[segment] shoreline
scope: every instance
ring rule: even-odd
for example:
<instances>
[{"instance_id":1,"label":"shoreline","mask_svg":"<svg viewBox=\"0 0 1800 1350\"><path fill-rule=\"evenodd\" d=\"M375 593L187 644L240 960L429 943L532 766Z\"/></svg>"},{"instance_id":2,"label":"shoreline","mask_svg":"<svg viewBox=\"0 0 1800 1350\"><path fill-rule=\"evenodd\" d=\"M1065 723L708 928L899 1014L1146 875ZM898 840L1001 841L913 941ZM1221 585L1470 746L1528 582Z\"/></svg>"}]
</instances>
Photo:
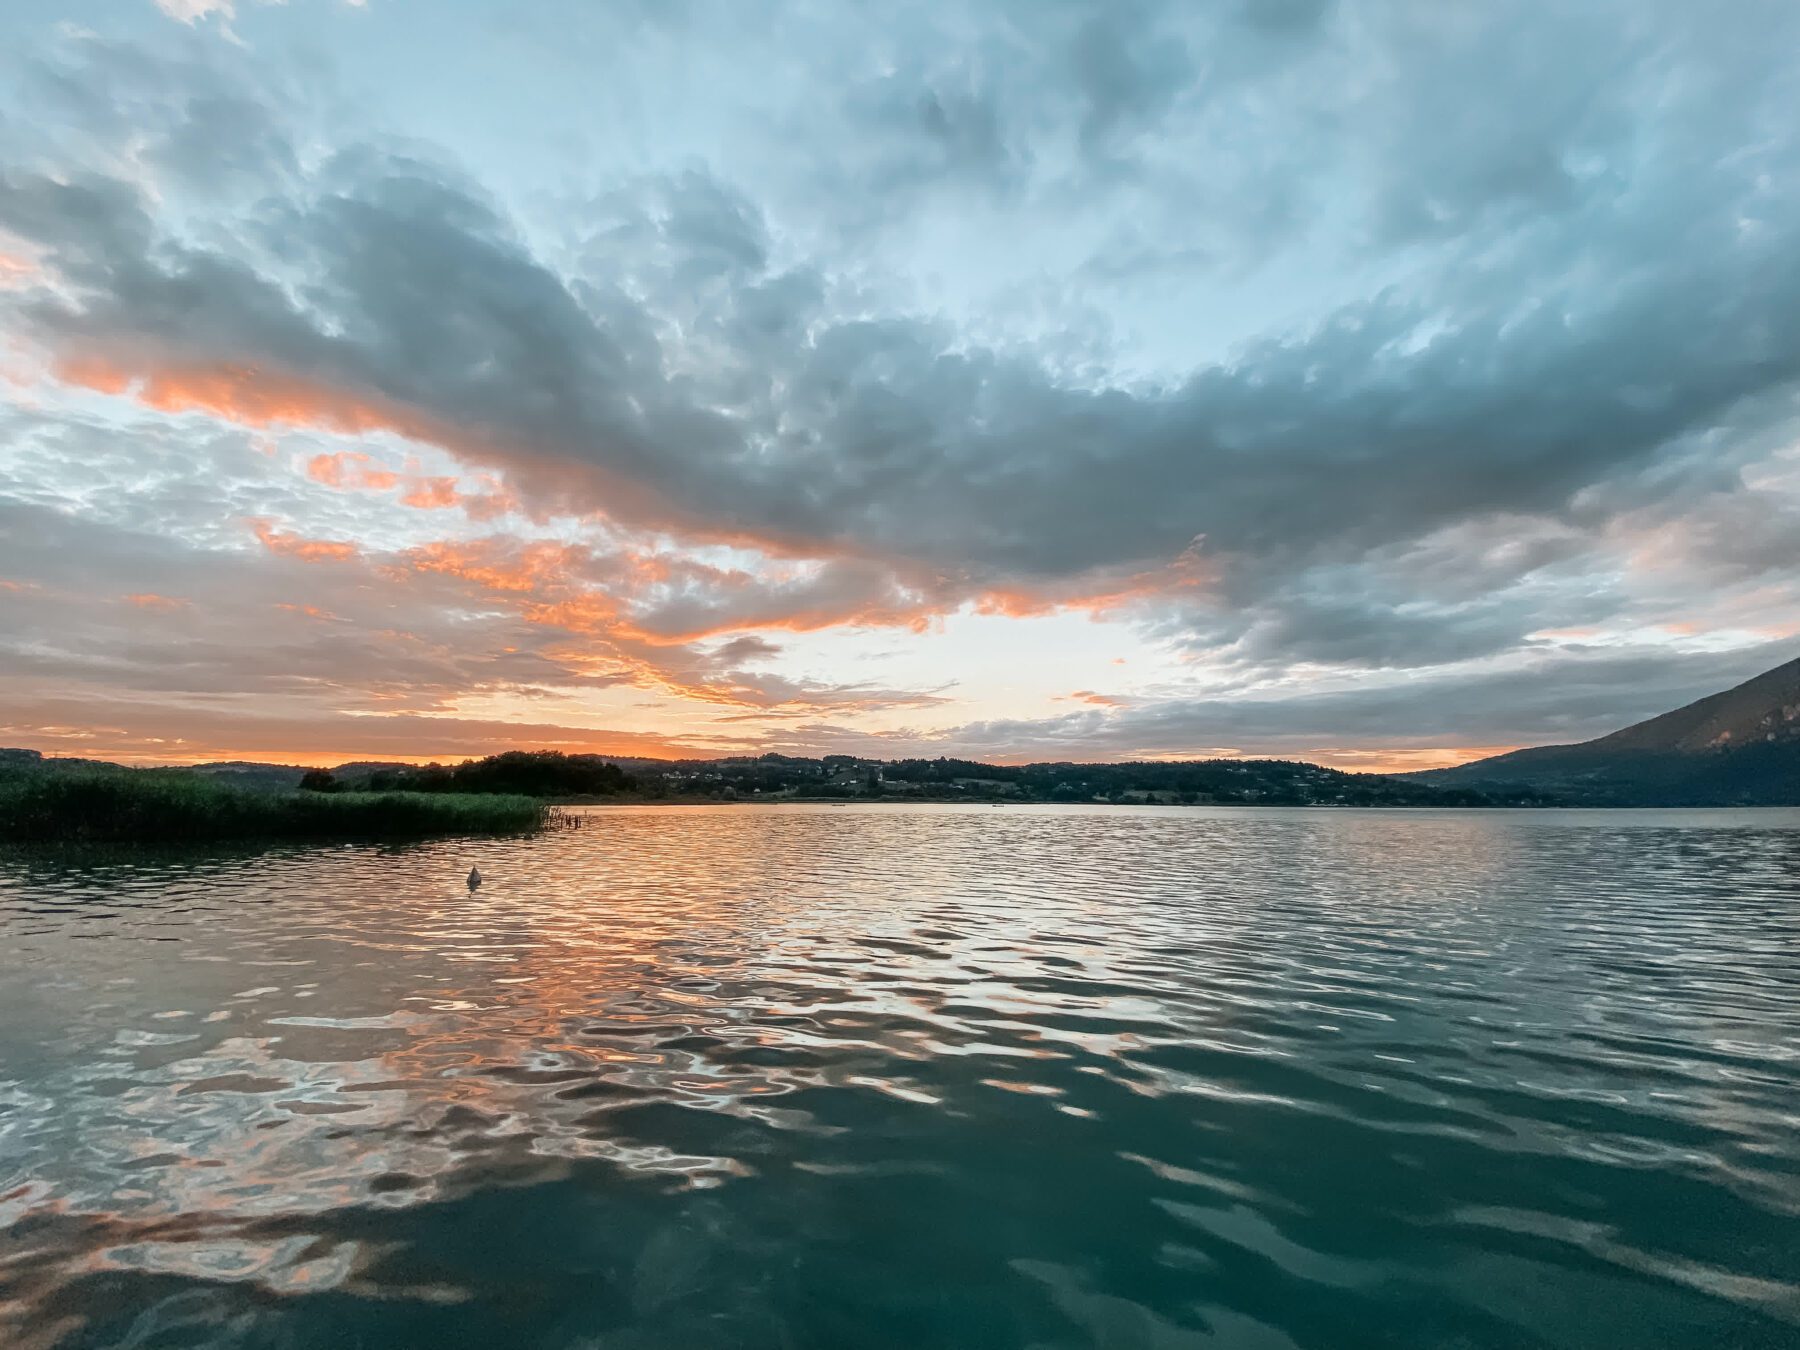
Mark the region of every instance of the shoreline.
<instances>
[{"instance_id":1,"label":"shoreline","mask_svg":"<svg viewBox=\"0 0 1800 1350\"><path fill-rule=\"evenodd\" d=\"M843 799L798 797L786 798L716 799L662 797L658 798L550 798L545 803L556 808L715 807L829 806L926 806L1084 809L1151 808L1170 810L1217 810L1409 812L1437 814L1456 812L1513 814L1531 812L1569 814L1589 812L1616 813L1669 812L1800 812L1800 804L1731 803L1645 805L1610 805L1574 803L1494 804L1416 804L1236 802L1178 803L1174 802L1060 802L1025 800L1012 801L865 797Z\"/></svg>"}]
</instances>

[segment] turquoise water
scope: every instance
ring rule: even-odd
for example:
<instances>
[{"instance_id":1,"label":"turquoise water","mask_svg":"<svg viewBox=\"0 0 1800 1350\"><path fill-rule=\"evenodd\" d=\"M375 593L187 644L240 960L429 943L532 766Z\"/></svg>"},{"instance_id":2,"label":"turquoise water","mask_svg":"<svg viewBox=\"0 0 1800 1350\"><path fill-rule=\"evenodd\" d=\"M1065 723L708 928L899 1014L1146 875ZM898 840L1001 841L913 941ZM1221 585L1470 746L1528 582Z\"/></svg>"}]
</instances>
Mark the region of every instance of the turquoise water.
<instances>
[{"instance_id":1,"label":"turquoise water","mask_svg":"<svg viewBox=\"0 0 1800 1350\"><path fill-rule=\"evenodd\" d=\"M863 806L607 809L581 830L541 838L209 856L0 856L0 1344L12 1347L1153 1347L1695 1347L1800 1345L1800 814L1312 812ZM462 882L471 863L489 879L473 898Z\"/></svg>"}]
</instances>

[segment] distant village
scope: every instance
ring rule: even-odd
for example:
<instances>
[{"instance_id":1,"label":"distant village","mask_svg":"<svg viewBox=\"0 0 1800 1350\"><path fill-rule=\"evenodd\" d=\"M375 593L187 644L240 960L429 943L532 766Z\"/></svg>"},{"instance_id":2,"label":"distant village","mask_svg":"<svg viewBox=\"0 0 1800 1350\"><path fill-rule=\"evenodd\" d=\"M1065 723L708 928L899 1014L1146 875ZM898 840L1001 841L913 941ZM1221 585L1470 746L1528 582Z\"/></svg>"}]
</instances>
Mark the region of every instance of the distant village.
<instances>
[{"instance_id":1,"label":"distant village","mask_svg":"<svg viewBox=\"0 0 1800 1350\"><path fill-rule=\"evenodd\" d=\"M998 765L946 757L881 761L838 754L815 758L773 754L706 761L600 760L595 757L514 752L436 772L482 785L484 790L540 792L576 800L584 797L659 800L774 801L785 800L902 800L1203 805L1214 804L1311 805L1476 805L1543 803L1542 795L1523 792L1516 803L1473 791L1436 789L1400 778L1346 773L1299 761L1253 760ZM378 775L372 786L431 787L429 770L407 770L391 782ZM579 785L571 774L594 776L590 785Z\"/></svg>"}]
</instances>

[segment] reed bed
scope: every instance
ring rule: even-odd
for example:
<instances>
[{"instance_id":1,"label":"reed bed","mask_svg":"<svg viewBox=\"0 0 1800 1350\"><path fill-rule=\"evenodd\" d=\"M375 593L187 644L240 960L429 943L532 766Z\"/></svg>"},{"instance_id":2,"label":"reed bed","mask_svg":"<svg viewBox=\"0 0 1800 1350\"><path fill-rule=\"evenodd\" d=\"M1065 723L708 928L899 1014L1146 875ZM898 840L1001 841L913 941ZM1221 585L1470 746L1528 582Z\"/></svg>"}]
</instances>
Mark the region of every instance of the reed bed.
<instances>
[{"instance_id":1,"label":"reed bed","mask_svg":"<svg viewBox=\"0 0 1800 1350\"><path fill-rule=\"evenodd\" d=\"M527 833L563 824L563 813L537 799L516 795L389 792L262 792L241 789L183 770L87 768L27 771L0 776L0 839L23 841L130 841L165 842L266 838L371 839L442 835Z\"/></svg>"}]
</instances>

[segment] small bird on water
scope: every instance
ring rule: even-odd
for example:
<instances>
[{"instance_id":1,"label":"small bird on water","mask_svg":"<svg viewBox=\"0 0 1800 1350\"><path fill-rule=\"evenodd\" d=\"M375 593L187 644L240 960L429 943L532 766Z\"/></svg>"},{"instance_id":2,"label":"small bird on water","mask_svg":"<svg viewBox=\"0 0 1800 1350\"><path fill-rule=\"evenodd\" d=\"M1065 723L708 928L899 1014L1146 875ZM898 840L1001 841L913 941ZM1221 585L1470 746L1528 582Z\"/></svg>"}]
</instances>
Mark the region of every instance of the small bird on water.
<instances>
[{"instance_id":1,"label":"small bird on water","mask_svg":"<svg viewBox=\"0 0 1800 1350\"><path fill-rule=\"evenodd\" d=\"M477 867L472 866L467 878L467 885L470 892L474 892L482 883L482 876Z\"/></svg>"}]
</instances>

